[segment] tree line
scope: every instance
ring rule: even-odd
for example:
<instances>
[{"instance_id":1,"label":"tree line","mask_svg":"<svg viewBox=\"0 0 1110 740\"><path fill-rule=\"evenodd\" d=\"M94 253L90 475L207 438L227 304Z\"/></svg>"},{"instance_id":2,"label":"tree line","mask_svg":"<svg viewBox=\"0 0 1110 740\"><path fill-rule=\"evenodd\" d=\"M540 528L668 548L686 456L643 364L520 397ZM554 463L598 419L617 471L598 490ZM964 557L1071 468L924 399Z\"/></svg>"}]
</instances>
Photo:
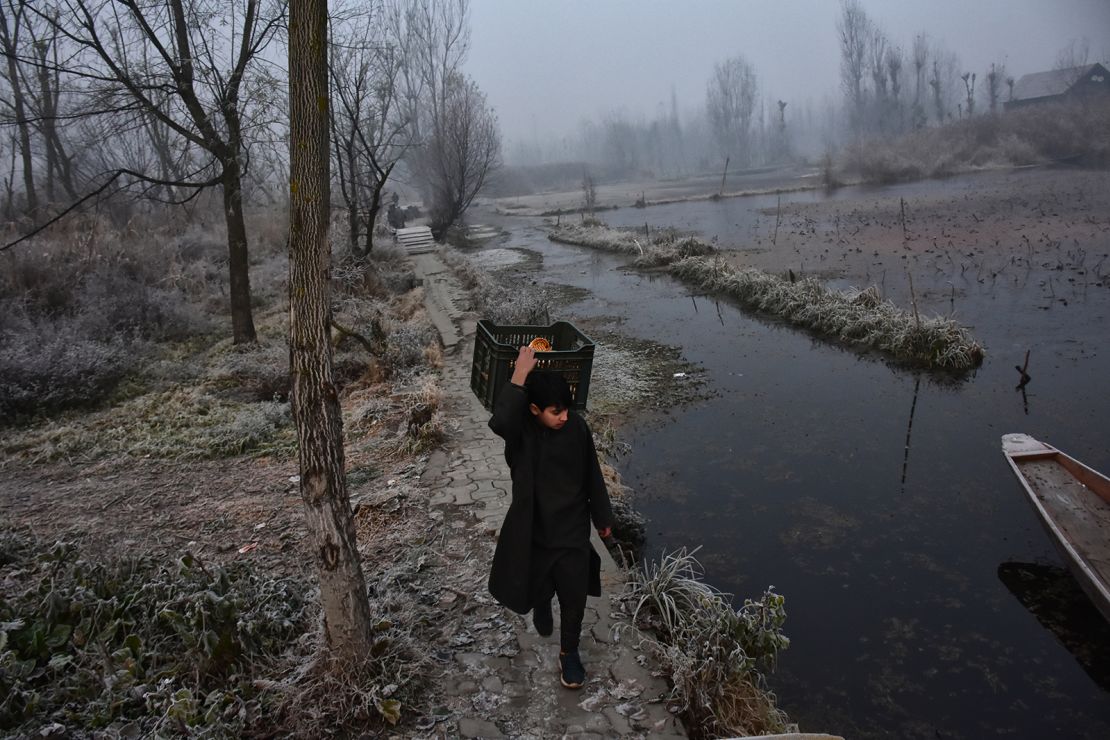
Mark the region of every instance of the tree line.
<instances>
[{"instance_id":1,"label":"tree line","mask_svg":"<svg viewBox=\"0 0 1110 740\"><path fill-rule=\"evenodd\" d=\"M183 205L209 190L218 191L227 233L231 325L235 343L255 341L248 263L246 204L279 201L288 168L289 123L288 70L280 48L288 45L291 31L287 0L0 0L0 160L7 163L0 213L23 234L73 209L108 199ZM343 210L350 252L361 258L367 254L388 181L400 181L421 192L437 236L461 217L501 157L497 119L478 85L461 70L469 48L468 0L353 0L330 9L327 55L332 207Z\"/></svg>"},{"instance_id":2,"label":"tree line","mask_svg":"<svg viewBox=\"0 0 1110 740\"><path fill-rule=\"evenodd\" d=\"M769 165L816 158L835 150L848 141L874 137L891 137L980 115L1000 113L1003 105L1013 97L1015 81L1003 61L997 60L978 70L971 69L941 41L922 31L907 39L895 39L867 14L860 0L841 0L835 26L839 58L840 87L819 101L764 88L755 66L742 52L718 61L709 72L701 104L680 113L673 88L669 105L660 103L653 115L633 116L620 110L583 122L574 134L550 141L517 141L507 148L507 159L514 164L532 165L556 162L583 162L604 180L636 175L677 176L718 170L726 160L736 167ZM1087 41L1072 41L1058 53L1054 68L1062 70L1085 66L1090 56Z\"/></svg>"}]
</instances>

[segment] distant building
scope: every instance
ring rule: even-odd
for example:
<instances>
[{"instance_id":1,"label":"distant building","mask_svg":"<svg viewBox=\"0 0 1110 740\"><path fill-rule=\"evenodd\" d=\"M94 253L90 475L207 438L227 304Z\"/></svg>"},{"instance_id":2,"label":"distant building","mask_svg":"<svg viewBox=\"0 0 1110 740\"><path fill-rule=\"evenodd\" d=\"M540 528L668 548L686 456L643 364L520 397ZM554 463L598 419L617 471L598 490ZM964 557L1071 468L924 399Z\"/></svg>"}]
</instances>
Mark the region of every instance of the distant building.
<instances>
[{"instance_id":1,"label":"distant building","mask_svg":"<svg viewBox=\"0 0 1110 740\"><path fill-rule=\"evenodd\" d=\"M1101 64L1095 64L1024 75L1014 84L1011 99L1004 104L1006 110L1032 105L1093 97L1110 100L1110 72Z\"/></svg>"}]
</instances>

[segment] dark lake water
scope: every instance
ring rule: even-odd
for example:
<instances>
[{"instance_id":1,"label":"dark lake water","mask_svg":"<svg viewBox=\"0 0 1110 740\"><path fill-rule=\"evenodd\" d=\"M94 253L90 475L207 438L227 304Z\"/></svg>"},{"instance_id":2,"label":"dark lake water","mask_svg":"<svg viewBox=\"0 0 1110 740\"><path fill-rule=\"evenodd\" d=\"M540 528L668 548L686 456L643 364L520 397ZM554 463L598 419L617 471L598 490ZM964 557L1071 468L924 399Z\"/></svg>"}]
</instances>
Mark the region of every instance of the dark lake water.
<instances>
[{"instance_id":1,"label":"dark lake water","mask_svg":"<svg viewBox=\"0 0 1110 740\"><path fill-rule=\"evenodd\" d=\"M1075 588L1000 453L1000 436L1025 431L1102 470L1110 471L1110 329L1110 287L1071 286L1070 301L1043 309L1044 286L1034 276L961 287L960 314L987 347L987 360L973 376L955 383L893 367L704 296L691 300L689 289L671 279L625 270L623 258L550 242L525 220L510 220L511 246L532 249L544 255L543 279L589 289L593 296L562 309L577 316L623 316L622 332L676 346L702 369L713 398L663 414L639 417L621 430L633 451L620 462L625 479L638 493L637 506L648 518L648 555L698 546L708 582L743 599L771 586L785 595L791 643L771 681L783 707L804 730L835 732L850 737L1110 737L1110 629ZM774 196L627 211L629 218L715 234L753 227L752 209L774 205ZM1015 390L1015 364L1031 348L1033 380L1025 396ZM959 180L905 187L961 187ZM618 211L605 216L618 225Z\"/></svg>"}]
</instances>

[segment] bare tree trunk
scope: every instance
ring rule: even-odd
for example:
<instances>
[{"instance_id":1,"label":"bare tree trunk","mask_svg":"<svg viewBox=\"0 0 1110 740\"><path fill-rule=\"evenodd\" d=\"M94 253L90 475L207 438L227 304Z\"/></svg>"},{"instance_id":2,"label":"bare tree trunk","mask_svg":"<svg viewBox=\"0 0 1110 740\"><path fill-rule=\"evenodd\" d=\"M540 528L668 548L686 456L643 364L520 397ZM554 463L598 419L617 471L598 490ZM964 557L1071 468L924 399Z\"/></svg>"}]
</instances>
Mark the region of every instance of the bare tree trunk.
<instances>
[{"instance_id":1,"label":"bare tree trunk","mask_svg":"<svg viewBox=\"0 0 1110 740\"><path fill-rule=\"evenodd\" d=\"M12 100L19 137L28 215L34 216L38 209L37 195L35 189L29 127L25 110L25 103L16 60L18 51L16 47L20 17L13 18L14 28L10 30L3 5L0 5L0 41L3 45L3 51L7 59L9 81L12 91Z\"/></svg>"},{"instance_id":2,"label":"bare tree trunk","mask_svg":"<svg viewBox=\"0 0 1110 740\"><path fill-rule=\"evenodd\" d=\"M229 255L229 269L233 340L234 344L251 343L256 341L251 302L247 237L242 202L240 165L237 158L233 157L224 163L222 187Z\"/></svg>"},{"instance_id":3,"label":"bare tree trunk","mask_svg":"<svg viewBox=\"0 0 1110 740\"><path fill-rule=\"evenodd\" d=\"M372 249L372 240L377 218L380 212L382 197L386 183L394 165L390 164L375 180L371 187L371 200L365 220L365 248L362 256L370 255Z\"/></svg>"},{"instance_id":4,"label":"bare tree trunk","mask_svg":"<svg viewBox=\"0 0 1110 740\"><path fill-rule=\"evenodd\" d=\"M290 348L292 379L292 407L297 428L301 476L300 488L319 575L328 646L341 658L355 658L369 652L371 631L369 607L346 486L341 411L333 379L328 327L330 322L329 279L330 272L328 110L318 102L328 100L327 71L327 0L291 0L289 25L290 179Z\"/></svg>"}]
</instances>

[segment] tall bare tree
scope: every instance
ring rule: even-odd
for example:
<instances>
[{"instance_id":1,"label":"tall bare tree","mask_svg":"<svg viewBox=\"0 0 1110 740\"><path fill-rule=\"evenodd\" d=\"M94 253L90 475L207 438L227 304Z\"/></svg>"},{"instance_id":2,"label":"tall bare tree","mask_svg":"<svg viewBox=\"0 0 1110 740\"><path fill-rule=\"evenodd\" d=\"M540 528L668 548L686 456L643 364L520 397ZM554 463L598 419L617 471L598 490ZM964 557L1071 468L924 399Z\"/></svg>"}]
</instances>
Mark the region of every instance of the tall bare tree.
<instances>
[{"instance_id":1,"label":"tall bare tree","mask_svg":"<svg viewBox=\"0 0 1110 740\"><path fill-rule=\"evenodd\" d=\"M20 57L20 37L26 18L27 7L23 2L12 4L3 1L0 5L0 49L6 58L6 77L11 93L11 100L4 99L5 107L9 107L18 133L19 148L22 162L24 190L28 215L34 217L38 209L37 193L35 183L33 158L30 134L31 127L28 120L23 79L18 61Z\"/></svg>"},{"instance_id":2,"label":"tall bare tree","mask_svg":"<svg viewBox=\"0 0 1110 740\"><path fill-rule=\"evenodd\" d=\"M865 102L863 80L867 65L867 56L868 42L871 35L871 22L861 4L856 0L842 0L841 14L836 23L841 52L841 84L851 108L853 117L853 126L858 132L863 123Z\"/></svg>"},{"instance_id":3,"label":"tall bare tree","mask_svg":"<svg viewBox=\"0 0 1110 740\"><path fill-rule=\"evenodd\" d=\"M396 37L409 39L401 79L401 102L417 145L408 152L405 161L421 189L431 216L433 233L440 239L448 227L460 218L500 161L500 139L496 118L476 83L460 71L470 44L467 0L395 0L386 8Z\"/></svg>"},{"instance_id":4,"label":"tall bare tree","mask_svg":"<svg viewBox=\"0 0 1110 740\"><path fill-rule=\"evenodd\" d=\"M297 429L301 493L319 575L327 641L335 656L351 660L369 652L371 628L369 606L346 485L341 411L334 382L329 334L330 316L329 179L329 116L323 101L328 100L327 0L292 0L290 5L289 46L290 156L290 223L289 246L290 350L292 377L292 408Z\"/></svg>"},{"instance_id":5,"label":"tall bare tree","mask_svg":"<svg viewBox=\"0 0 1110 740\"><path fill-rule=\"evenodd\" d=\"M951 112L958 98L957 86L959 61L955 54L935 45L932 51L932 64L928 84L932 92L934 109L937 125L943 125L946 119L951 118Z\"/></svg>"},{"instance_id":6,"label":"tall bare tree","mask_svg":"<svg viewBox=\"0 0 1110 740\"><path fill-rule=\"evenodd\" d=\"M738 55L715 65L713 74L707 86L706 111L708 120L722 156L749 163L752 159L751 134L751 122L755 109L758 87L756 75L753 67L743 56Z\"/></svg>"},{"instance_id":7,"label":"tall bare tree","mask_svg":"<svg viewBox=\"0 0 1110 740\"><path fill-rule=\"evenodd\" d=\"M331 17L332 36L330 45L331 119L336 170L340 193L348 213L348 235L351 252L356 256L368 254L372 247L372 236L386 182L400 160L415 144L415 130L402 107L400 78L406 61L405 51L413 41L409 25L389 23L389 14L376 9L355 8L333 10ZM394 32L408 34L404 37L393 36ZM360 235L364 236L363 247L359 246Z\"/></svg>"},{"instance_id":8,"label":"tall bare tree","mask_svg":"<svg viewBox=\"0 0 1110 740\"><path fill-rule=\"evenodd\" d=\"M977 75L973 72L966 72L959 78L964 82L966 95L966 111L969 118L974 115L974 91Z\"/></svg>"},{"instance_id":9,"label":"tall bare tree","mask_svg":"<svg viewBox=\"0 0 1110 740\"><path fill-rule=\"evenodd\" d=\"M926 69L928 64L929 54L928 38L922 33L914 36L912 51L912 58L914 69L914 79L913 124L914 128L921 128L926 124L927 118L925 111L924 91L926 83Z\"/></svg>"},{"instance_id":10,"label":"tall bare tree","mask_svg":"<svg viewBox=\"0 0 1110 740\"><path fill-rule=\"evenodd\" d=\"M996 113L998 108L1002 93L1002 87L1007 77L1005 65L1001 63L992 63L985 77L987 84L986 88L989 110L992 115Z\"/></svg>"},{"instance_id":11,"label":"tall bare tree","mask_svg":"<svg viewBox=\"0 0 1110 740\"><path fill-rule=\"evenodd\" d=\"M901 132L905 126L904 105L902 99L904 55L901 47L892 45L888 47L885 59L885 63L889 88L889 106L893 112L893 123L897 131Z\"/></svg>"},{"instance_id":12,"label":"tall bare tree","mask_svg":"<svg viewBox=\"0 0 1110 740\"><path fill-rule=\"evenodd\" d=\"M457 74L449 82L446 96L423 145L422 158L422 173L426 190L431 199L428 204L432 232L441 239L447 228L458 221L482 188L490 175L500 165L500 136L496 117L483 94L474 81Z\"/></svg>"},{"instance_id":13,"label":"tall bare tree","mask_svg":"<svg viewBox=\"0 0 1110 740\"><path fill-rule=\"evenodd\" d=\"M188 142L208 157L188 179L167 184L193 191L216 185L221 187L228 244L232 330L235 343L253 342L256 336L251 306L247 235L243 211L242 180L249 163L250 95L259 89L249 83L250 68L276 34L284 17L284 0L170 0L155 3L142 0L58 0L57 4L32 10L80 50L57 69L87 84L96 94L128 101L122 111L156 119L179 141ZM129 176L157 184L161 179L149 172L130 172Z\"/></svg>"}]
</instances>

